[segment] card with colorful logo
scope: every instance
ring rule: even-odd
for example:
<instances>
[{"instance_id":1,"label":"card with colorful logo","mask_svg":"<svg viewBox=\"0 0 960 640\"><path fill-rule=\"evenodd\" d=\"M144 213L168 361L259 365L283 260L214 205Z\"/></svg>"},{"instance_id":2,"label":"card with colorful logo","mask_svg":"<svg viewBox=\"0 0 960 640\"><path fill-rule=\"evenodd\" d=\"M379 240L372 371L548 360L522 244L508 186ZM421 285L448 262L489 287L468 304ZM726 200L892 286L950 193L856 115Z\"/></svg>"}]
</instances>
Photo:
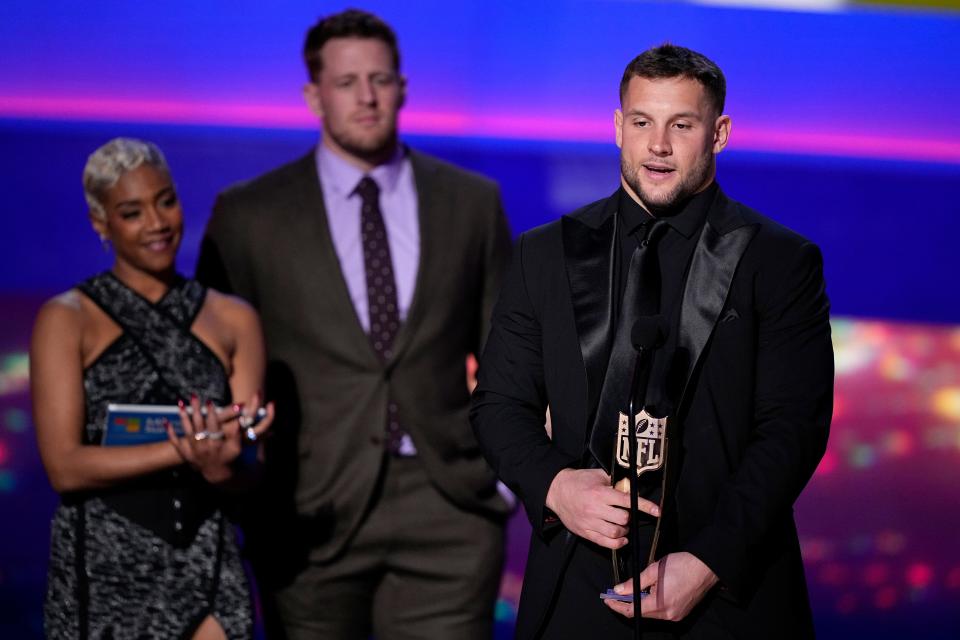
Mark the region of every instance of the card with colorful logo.
<instances>
[{"instance_id":1,"label":"card with colorful logo","mask_svg":"<svg viewBox=\"0 0 960 640\"><path fill-rule=\"evenodd\" d=\"M107 410L106 426L102 443L106 446L123 446L145 444L167 440L166 423L170 423L178 435L184 435L177 406L173 405L109 404Z\"/></svg>"}]
</instances>

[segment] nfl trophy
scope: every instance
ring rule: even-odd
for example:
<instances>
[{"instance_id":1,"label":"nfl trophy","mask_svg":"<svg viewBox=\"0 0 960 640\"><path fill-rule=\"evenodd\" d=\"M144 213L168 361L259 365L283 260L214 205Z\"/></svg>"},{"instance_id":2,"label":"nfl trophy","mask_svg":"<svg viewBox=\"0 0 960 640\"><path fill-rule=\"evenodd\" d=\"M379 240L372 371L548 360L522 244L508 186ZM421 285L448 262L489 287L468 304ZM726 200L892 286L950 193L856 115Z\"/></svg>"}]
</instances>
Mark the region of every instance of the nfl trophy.
<instances>
[{"instance_id":1,"label":"nfl trophy","mask_svg":"<svg viewBox=\"0 0 960 640\"><path fill-rule=\"evenodd\" d=\"M665 471L668 448L667 435L667 417L658 418L651 415L644 409L633 416L633 421L628 414L620 413L611 477L613 487L625 493L630 493L631 480L630 476L631 456L635 461L635 486L639 489L641 476L645 480L643 484L649 487L659 484L660 496L664 495L666 475ZM632 551L632 545L628 545L626 553L612 550L613 571L616 583L620 583L628 579L633 573L628 556ZM659 531L659 519L646 564L653 563ZM630 449L634 448L633 457Z\"/></svg>"}]
</instances>

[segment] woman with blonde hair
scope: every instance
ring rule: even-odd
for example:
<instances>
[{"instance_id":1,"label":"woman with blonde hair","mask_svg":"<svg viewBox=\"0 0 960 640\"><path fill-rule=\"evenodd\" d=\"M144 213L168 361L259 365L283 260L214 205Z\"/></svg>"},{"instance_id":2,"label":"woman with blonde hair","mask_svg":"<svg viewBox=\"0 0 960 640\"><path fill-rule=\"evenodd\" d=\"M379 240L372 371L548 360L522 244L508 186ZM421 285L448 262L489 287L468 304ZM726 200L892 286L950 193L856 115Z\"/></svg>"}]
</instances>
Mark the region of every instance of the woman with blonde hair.
<instances>
[{"instance_id":1,"label":"woman with blonde hair","mask_svg":"<svg viewBox=\"0 0 960 640\"><path fill-rule=\"evenodd\" d=\"M82 175L93 230L114 254L113 267L47 302L37 316L30 352L33 411L41 457L53 487L63 497L52 524L50 567L44 617L46 635L53 638L248 638L252 636L250 593L230 524L221 511L223 496L257 459L256 441L273 420L273 405L266 406L266 417L253 427L266 362L258 315L245 303L177 275L174 261L183 234L183 214L167 163L159 149L151 143L119 137L92 153ZM128 446L101 446L106 426L107 404L178 405L183 434L177 436L168 422L166 440Z\"/></svg>"}]
</instances>

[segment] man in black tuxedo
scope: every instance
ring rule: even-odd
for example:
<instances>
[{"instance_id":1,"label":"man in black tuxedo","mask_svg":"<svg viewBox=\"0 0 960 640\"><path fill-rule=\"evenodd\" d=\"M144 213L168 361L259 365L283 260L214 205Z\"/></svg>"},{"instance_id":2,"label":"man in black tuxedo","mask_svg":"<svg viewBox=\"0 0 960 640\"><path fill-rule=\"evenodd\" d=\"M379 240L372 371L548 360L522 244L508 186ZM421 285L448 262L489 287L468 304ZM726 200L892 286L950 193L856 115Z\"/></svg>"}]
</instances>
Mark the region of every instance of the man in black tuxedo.
<instances>
[{"instance_id":1,"label":"man in black tuxedo","mask_svg":"<svg viewBox=\"0 0 960 640\"><path fill-rule=\"evenodd\" d=\"M511 242L497 187L491 181L410 149L398 142L397 117L406 93L393 29L371 13L350 10L321 19L308 33L303 51L310 78L303 91L308 105L322 121L322 142L305 156L249 182L226 189L218 199L203 242L197 276L214 287L246 297L261 314L268 350L267 395L276 400L275 436L267 442L264 486L243 520L264 605L270 638L357 638L490 638L502 562L503 524L508 507L469 427L466 370L467 355L479 352L500 280L509 260Z\"/></svg>"},{"instance_id":2,"label":"man in black tuxedo","mask_svg":"<svg viewBox=\"0 0 960 640\"><path fill-rule=\"evenodd\" d=\"M653 355L645 406L657 417L668 415L665 464L654 474L640 476L640 589L650 592L641 601L645 637L722 638L812 638L813 624L791 507L824 453L832 410L833 362L827 299L819 249L804 238L726 196L715 182L715 157L727 144L732 121L723 112L726 82L718 66L697 52L667 44L644 52L627 66L620 87L621 108L615 112L616 141L621 150L621 187L614 195L520 236L494 315L470 415L483 451L500 477L522 499L533 528L517 626L518 638L630 638L634 604L600 599L600 593L615 585L610 549L627 552L629 495L611 487L618 414L625 414L634 357L630 330L644 316L657 317L666 328L666 341ZM629 578L615 587L619 594L633 593ZM544 430L543 415L549 407L552 428Z\"/></svg>"}]
</instances>

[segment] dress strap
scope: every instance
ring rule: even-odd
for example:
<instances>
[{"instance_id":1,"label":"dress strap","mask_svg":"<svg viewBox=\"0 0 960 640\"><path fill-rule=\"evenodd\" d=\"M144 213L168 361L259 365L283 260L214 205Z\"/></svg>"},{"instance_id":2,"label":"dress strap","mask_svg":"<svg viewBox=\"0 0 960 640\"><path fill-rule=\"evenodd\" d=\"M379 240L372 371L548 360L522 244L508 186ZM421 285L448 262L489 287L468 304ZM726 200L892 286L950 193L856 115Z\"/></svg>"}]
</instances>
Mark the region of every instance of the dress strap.
<instances>
[{"instance_id":1,"label":"dress strap","mask_svg":"<svg viewBox=\"0 0 960 640\"><path fill-rule=\"evenodd\" d=\"M156 382L167 390L164 395L172 399L185 398L194 391L216 402L226 400L230 392L227 375L219 359L192 333L190 329L206 298L207 289L198 282L178 277L166 294L156 303L151 302L124 284L110 272L104 272L79 284L78 289L86 295L120 326L124 333L137 347L144 365L152 368L156 374Z\"/></svg>"}]
</instances>

